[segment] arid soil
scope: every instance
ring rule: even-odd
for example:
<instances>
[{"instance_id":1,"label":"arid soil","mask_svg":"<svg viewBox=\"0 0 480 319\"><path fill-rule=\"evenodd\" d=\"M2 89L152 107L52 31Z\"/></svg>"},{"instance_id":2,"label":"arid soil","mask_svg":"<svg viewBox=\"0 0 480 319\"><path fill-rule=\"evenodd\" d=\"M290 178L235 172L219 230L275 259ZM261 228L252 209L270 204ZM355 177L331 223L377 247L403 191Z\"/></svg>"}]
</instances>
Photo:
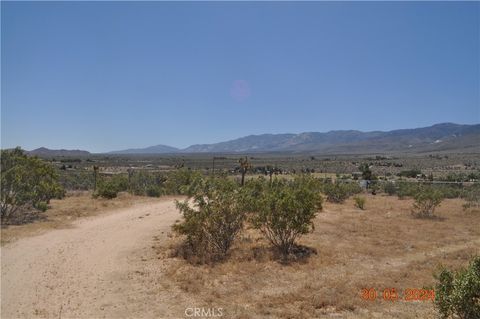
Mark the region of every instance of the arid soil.
<instances>
[{"instance_id":1,"label":"arid soil","mask_svg":"<svg viewBox=\"0 0 480 319\"><path fill-rule=\"evenodd\" d=\"M172 290L163 289L158 283L162 281L163 275L161 262L146 265L144 254L151 254L153 237L166 241L171 224L179 217L172 199L160 199L103 214L74 222L72 228L53 230L37 236L23 238L4 245L1 252L1 318L30 318L34 317L49 318L121 318L146 317L153 318L172 317L175 313L183 314L184 308L176 309L179 299ZM142 276L149 272L151 280L145 283Z\"/></svg>"},{"instance_id":2,"label":"arid soil","mask_svg":"<svg viewBox=\"0 0 480 319\"><path fill-rule=\"evenodd\" d=\"M236 243L228 260L214 265L193 265L178 257L172 257L180 239L171 235L171 226L180 216L175 207L173 198L148 199L127 204L124 199L114 199L104 211L100 209L92 216L82 217L57 229L48 228L38 233L32 233L28 225L15 227L15 235L1 247L1 318L184 318L193 313L186 309L199 308L221 311L225 318L433 318L435 314L432 302L383 301L380 296L384 288L395 288L399 291L409 288L431 287L433 280L432 274L441 265L456 268L467 264L472 255L480 253L480 211L462 211L461 200L446 200L437 211L439 219L429 220L414 219L410 214L411 201L378 195L368 197L365 211L354 208L352 199L341 205L328 203L316 219L314 232L304 237L300 243L317 252L308 257L286 264L276 259L269 246L255 230L247 229ZM380 292L377 301L363 301L360 297L360 289L374 287ZM54 201L52 211L63 205L67 204ZM79 207L92 198L77 199ZM121 208L122 200L126 207Z\"/></svg>"}]
</instances>

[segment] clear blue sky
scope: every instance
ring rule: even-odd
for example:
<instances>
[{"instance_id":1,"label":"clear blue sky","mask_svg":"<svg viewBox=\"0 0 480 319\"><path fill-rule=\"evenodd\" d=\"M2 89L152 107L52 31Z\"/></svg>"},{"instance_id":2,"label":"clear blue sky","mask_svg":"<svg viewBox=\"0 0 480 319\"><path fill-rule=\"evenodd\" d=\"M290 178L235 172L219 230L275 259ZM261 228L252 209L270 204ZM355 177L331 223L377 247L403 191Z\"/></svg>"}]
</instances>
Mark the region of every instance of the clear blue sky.
<instances>
[{"instance_id":1,"label":"clear blue sky","mask_svg":"<svg viewBox=\"0 0 480 319\"><path fill-rule=\"evenodd\" d=\"M45 3L1 2L2 62L1 116L2 148L20 145L26 149L44 146L51 148L78 148L96 152L161 144L183 147L193 144L218 142L251 134L339 130L337 129L384 130L425 126L440 122L479 123L480 94L479 90L480 2L363 2L359 3L279 2L200 2L141 2L51 2Z\"/></svg>"}]
</instances>

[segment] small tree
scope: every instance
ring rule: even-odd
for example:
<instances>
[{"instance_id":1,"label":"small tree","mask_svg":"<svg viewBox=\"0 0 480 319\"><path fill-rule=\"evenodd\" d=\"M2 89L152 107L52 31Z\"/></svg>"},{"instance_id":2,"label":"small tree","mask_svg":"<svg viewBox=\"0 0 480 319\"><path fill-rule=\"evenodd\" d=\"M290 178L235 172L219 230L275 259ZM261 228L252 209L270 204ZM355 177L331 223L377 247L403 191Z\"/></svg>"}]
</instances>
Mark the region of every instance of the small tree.
<instances>
[{"instance_id":1,"label":"small tree","mask_svg":"<svg viewBox=\"0 0 480 319\"><path fill-rule=\"evenodd\" d=\"M245 217L244 208L238 199L238 187L236 183L227 178L218 178L211 178L198 180L196 185L192 192L191 197L182 202L177 201L176 204L183 216L183 220L173 226L174 231L187 236L187 242L194 251L196 253L200 255L209 255L214 259L221 259L226 256L234 240L242 228ZM193 205L189 202L193 200Z\"/></svg>"},{"instance_id":2,"label":"small tree","mask_svg":"<svg viewBox=\"0 0 480 319\"><path fill-rule=\"evenodd\" d=\"M435 305L442 318L449 318L476 319L480 318L480 256L476 256L471 261L468 268L460 270L456 272L444 269L436 277L437 281L435 291Z\"/></svg>"},{"instance_id":3,"label":"small tree","mask_svg":"<svg viewBox=\"0 0 480 319\"><path fill-rule=\"evenodd\" d=\"M294 246L297 239L301 236L310 232L314 228L313 220L317 212L321 207L321 197L312 178L303 176L295 178L292 182L284 179L276 179L255 199L256 205L255 213L252 217L252 223L255 228L259 229L269 242L281 252L285 256L289 254Z\"/></svg>"},{"instance_id":4,"label":"small tree","mask_svg":"<svg viewBox=\"0 0 480 319\"><path fill-rule=\"evenodd\" d=\"M442 193L437 190L431 186L423 186L418 189L418 192L414 196L415 201L413 207L412 212L415 216L423 218L433 217L435 210L441 203L443 199Z\"/></svg>"},{"instance_id":5,"label":"small tree","mask_svg":"<svg viewBox=\"0 0 480 319\"><path fill-rule=\"evenodd\" d=\"M0 205L2 222L6 221L10 217L22 206L30 205L41 210L45 210L51 198L62 198L65 193L58 181L58 176L54 167L38 158L28 156L19 148L12 150L1 150L1 196Z\"/></svg>"}]
</instances>

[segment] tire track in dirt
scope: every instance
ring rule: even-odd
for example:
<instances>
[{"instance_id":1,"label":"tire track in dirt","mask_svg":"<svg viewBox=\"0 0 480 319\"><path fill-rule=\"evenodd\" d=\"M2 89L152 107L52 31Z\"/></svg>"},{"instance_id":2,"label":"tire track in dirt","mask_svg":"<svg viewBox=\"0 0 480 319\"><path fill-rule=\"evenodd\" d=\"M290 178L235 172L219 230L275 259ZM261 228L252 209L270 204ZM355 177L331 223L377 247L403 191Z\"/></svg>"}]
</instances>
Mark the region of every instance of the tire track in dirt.
<instances>
[{"instance_id":1,"label":"tire track in dirt","mask_svg":"<svg viewBox=\"0 0 480 319\"><path fill-rule=\"evenodd\" d=\"M158 202L142 204L73 223L74 228L55 230L35 237L25 238L1 247L1 318L93 318L170 317L174 314L183 314L185 307L179 305L182 297L173 290L167 293L160 285L162 273L161 259L157 268L150 266L151 282L147 285L137 283L135 274L145 272L145 254L150 254L152 239L156 235L158 240L166 240L172 224L180 217L172 199L162 199Z\"/></svg>"}]
</instances>

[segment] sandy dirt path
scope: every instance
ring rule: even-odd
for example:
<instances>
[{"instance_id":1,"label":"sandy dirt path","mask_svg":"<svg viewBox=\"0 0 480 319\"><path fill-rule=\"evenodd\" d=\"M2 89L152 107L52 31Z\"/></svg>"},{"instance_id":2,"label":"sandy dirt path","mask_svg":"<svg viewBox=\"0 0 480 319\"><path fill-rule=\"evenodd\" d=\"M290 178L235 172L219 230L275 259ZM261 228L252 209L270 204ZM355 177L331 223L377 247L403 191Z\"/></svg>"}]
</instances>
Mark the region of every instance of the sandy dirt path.
<instances>
[{"instance_id":1,"label":"sandy dirt path","mask_svg":"<svg viewBox=\"0 0 480 319\"><path fill-rule=\"evenodd\" d=\"M154 203L143 204L75 222L73 228L54 230L42 235L18 240L1 248L1 318L130 318L135 317L160 318L183 317L186 301L170 287L168 294L163 286L161 260L156 258L152 248L152 238L164 242L172 224L180 217L172 199L164 199Z\"/></svg>"}]
</instances>

